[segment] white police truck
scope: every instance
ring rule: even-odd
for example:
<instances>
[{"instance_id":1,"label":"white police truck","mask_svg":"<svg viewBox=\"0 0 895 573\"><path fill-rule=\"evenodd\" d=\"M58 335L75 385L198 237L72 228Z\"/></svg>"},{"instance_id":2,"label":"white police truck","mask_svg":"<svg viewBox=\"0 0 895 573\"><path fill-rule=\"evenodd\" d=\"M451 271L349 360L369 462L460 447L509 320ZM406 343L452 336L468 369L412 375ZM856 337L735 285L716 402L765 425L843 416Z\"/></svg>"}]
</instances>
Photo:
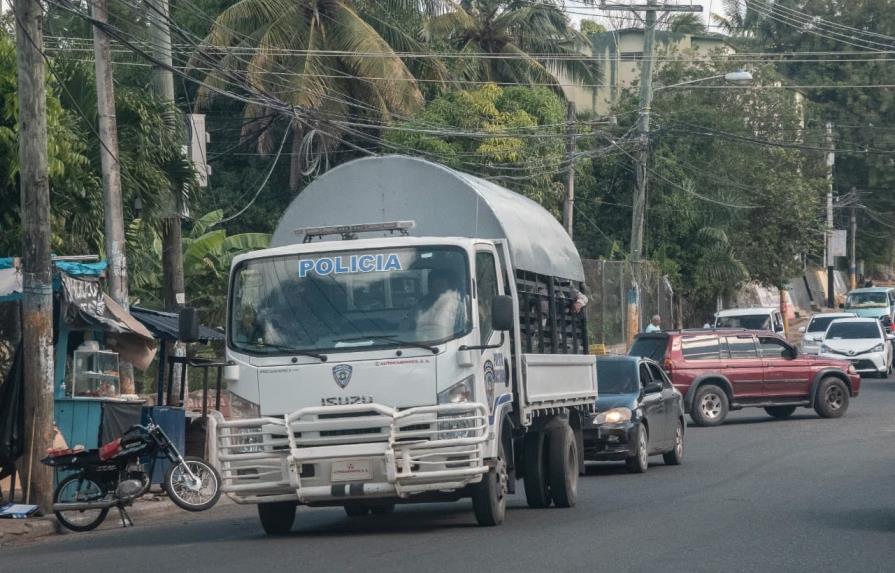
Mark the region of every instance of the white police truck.
<instances>
[{"instance_id":1,"label":"white police truck","mask_svg":"<svg viewBox=\"0 0 895 573\"><path fill-rule=\"evenodd\" d=\"M391 512L396 504L472 498L476 520L484 526L503 522L507 498L521 477L529 506L574 506L579 472L583 469L581 425L595 406L597 389L594 357L588 355L582 265L573 243L556 220L536 203L487 181L417 158L391 156L363 159L344 164L314 180L287 208L272 239L274 247L236 257L230 275L225 379L233 401L229 420L214 412L209 421L209 458L221 471L224 492L237 502L257 504L261 523L270 535L290 530L298 506L343 506L350 517Z\"/></svg>"}]
</instances>

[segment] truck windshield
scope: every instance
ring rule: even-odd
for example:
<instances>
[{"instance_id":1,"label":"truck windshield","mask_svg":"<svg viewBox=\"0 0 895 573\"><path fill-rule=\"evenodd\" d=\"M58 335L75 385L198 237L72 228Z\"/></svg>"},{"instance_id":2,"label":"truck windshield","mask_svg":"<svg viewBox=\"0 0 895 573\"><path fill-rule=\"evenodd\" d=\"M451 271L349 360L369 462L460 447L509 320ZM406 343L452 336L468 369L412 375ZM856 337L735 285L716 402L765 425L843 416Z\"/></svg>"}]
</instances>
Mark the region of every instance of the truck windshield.
<instances>
[{"instance_id":1,"label":"truck windshield","mask_svg":"<svg viewBox=\"0 0 895 573\"><path fill-rule=\"evenodd\" d=\"M436 344L457 337L471 330L468 263L465 252L458 247L429 247L309 253L274 257L245 261L236 267L231 286L229 343L235 349L257 354L289 354L288 348L297 351L335 351L379 347Z\"/></svg>"},{"instance_id":2,"label":"truck windshield","mask_svg":"<svg viewBox=\"0 0 895 573\"><path fill-rule=\"evenodd\" d=\"M845 305L846 309L869 308L874 308L885 307L887 304L888 296L886 292L864 292L862 293L852 293L848 295Z\"/></svg>"}]
</instances>

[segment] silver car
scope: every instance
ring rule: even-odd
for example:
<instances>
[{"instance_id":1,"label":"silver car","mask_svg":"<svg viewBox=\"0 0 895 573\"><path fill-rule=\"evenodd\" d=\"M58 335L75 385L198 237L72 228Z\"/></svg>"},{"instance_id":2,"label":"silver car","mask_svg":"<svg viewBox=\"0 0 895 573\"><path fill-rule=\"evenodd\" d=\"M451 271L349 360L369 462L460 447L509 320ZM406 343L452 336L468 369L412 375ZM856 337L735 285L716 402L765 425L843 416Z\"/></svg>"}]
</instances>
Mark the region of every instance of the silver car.
<instances>
[{"instance_id":1,"label":"silver car","mask_svg":"<svg viewBox=\"0 0 895 573\"><path fill-rule=\"evenodd\" d=\"M828 327L833 320L845 318L852 318L856 316L854 313L846 312L837 312L833 313L819 313L812 315L806 327L802 327L798 330L802 335L801 350L803 354L819 354L821 342Z\"/></svg>"}]
</instances>

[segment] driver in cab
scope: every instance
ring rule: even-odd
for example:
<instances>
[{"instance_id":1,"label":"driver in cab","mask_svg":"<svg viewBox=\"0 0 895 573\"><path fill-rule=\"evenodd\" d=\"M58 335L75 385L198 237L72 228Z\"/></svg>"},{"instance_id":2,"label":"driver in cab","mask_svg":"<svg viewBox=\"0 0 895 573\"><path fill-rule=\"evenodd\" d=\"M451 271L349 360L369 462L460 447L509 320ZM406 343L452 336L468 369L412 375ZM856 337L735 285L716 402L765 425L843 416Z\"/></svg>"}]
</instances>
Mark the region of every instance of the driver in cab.
<instances>
[{"instance_id":1,"label":"driver in cab","mask_svg":"<svg viewBox=\"0 0 895 573\"><path fill-rule=\"evenodd\" d=\"M460 331L466 323L466 307L464 290L462 282L453 271L446 269L433 269L428 276L428 292L418 302L404 322L411 325L409 329L413 329L418 340L439 340L447 338Z\"/></svg>"}]
</instances>

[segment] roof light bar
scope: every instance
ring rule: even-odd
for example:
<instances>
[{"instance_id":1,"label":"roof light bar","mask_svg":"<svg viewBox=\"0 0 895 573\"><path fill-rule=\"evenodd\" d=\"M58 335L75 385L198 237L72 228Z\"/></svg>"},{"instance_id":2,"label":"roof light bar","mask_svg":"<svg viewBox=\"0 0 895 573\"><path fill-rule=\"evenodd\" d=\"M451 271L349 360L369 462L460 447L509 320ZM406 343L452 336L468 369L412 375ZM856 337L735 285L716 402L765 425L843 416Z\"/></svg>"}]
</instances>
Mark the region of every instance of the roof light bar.
<instances>
[{"instance_id":1,"label":"roof light bar","mask_svg":"<svg viewBox=\"0 0 895 573\"><path fill-rule=\"evenodd\" d=\"M356 239L358 233L381 232L399 233L403 236L409 235L409 231L415 227L415 221L409 220L407 221L397 221L377 223L371 223L351 225L312 227L301 228L294 231L295 235L299 236L303 236L303 243L307 243L312 242L315 237L320 238L332 235L341 235L343 240L351 240Z\"/></svg>"}]
</instances>

